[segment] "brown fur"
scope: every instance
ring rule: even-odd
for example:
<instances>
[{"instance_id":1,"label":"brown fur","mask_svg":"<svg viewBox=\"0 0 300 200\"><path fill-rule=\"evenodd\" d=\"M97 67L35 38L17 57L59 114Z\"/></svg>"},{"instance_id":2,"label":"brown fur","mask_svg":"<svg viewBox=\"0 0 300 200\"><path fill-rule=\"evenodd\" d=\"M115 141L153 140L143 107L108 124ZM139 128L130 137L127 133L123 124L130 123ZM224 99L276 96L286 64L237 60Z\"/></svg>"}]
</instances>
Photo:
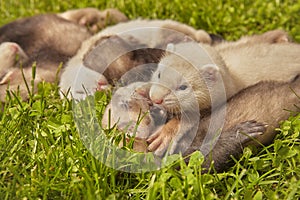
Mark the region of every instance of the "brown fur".
<instances>
[{"instance_id":1,"label":"brown fur","mask_svg":"<svg viewBox=\"0 0 300 200\"><path fill-rule=\"evenodd\" d=\"M87 15L86 22L88 24L92 24L95 22L87 20L93 20L93 15L96 15L102 12L94 10L91 14L87 9L79 9L72 12L72 15L64 15L69 12L58 14L46 14L20 19L17 20L5 25L0 28L0 43L7 42L12 42L17 44L24 52L29 57L22 64L25 76L25 81L30 82L32 78L31 73L31 68L34 62L37 66L36 71L37 77L35 81L37 83L42 81L53 82L56 80L56 73L60 65L67 62L77 51L81 45L82 42L91 36L91 34L86 27L72 22ZM1 79L0 96L0 100L3 101L6 93L6 89L15 90L19 87L22 98L27 98L28 96L24 81L18 65L7 65L2 66L1 75L5 80ZM63 16L67 18L68 20L64 19Z\"/></svg>"},{"instance_id":2,"label":"brown fur","mask_svg":"<svg viewBox=\"0 0 300 200\"><path fill-rule=\"evenodd\" d=\"M138 41L128 41L116 35L111 36L103 37L95 43L95 47L85 54L83 61L84 65L89 68L93 70L103 74L107 78L109 83L112 84L120 79L125 73L138 66L145 64L158 63L160 58L163 54L163 50L157 49L151 49L144 45L138 43ZM151 74L144 74L148 76L149 81Z\"/></svg>"},{"instance_id":3,"label":"brown fur","mask_svg":"<svg viewBox=\"0 0 300 200\"><path fill-rule=\"evenodd\" d=\"M123 13L116 9L109 8L102 11L97 10L99 9L93 8L83 8L81 9L69 10L63 13L57 15L65 19L73 22L77 24L85 26L93 33L95 33L104 28L107 26L121 22L124 22L128 20L127 15L126 17Z\"/></svg>"},{"instance_id":4,"label":"brown fur","mask_svg":"<svg viewBox=\"0 0 300 200\"><path fill-rule=\"evenodd\" d=\"M275 130L281 121L286 119L292 114L286 110L295 111L299 111L295 105L300 103L300 98L296 95L300 93L300 77L298 77L290 83L271 81L262 82L243 90L228 100L227 104L223 105L217 109L211 114L205 112L200 121L196 136L190 144L189 132L183 137L179 141L174 152L181 152L187 155L197 150L201 150L205 157L204 167L208 168L212 160L214 163L214 167L219 171L227 167L226 163L230 158L230 156L238 156L242 151L243 147L250 144L258 146L269 144L273 139L276 133ZM177 118L171 118L168 124L161 127L166 132L171 133L166 136L163 134L155 134L150 136L147 140L149 147L144 146L145 137L139 137L133 148L137 151L156 151L159 153L165 153L163 146L168 146L176 135L172 135L172 133L177 133L179 123L182 127L186 125L179 122ZM136 104L134 109L123 112L119 108L116 117L121 114L133 117L138 115L140 107L145 112L147 109ZM214 136L221 129L221 133L214 146L212 139L207 141L206 145L202 146L205 138L208 134ZM155 130L152 123L146 123L139 130L150 130L150 124L151 124L151 130ZM215 122L223 122L222 114L225 110L225 114L224 123L213 123L211 129L208 129L212 119ZM128 118L124 117L122 122L129 123ZM121 99L128 95L126 91ZM156 120L152 117L147 120ZM146 131L148 136L150 133ZM129 96L129 99L134 100ZM159 132L161 129L158 126Z\"/></svg>"},{"instance_id":5,"label":"brown fur","mask_svg":"<svg viewBox=\"0 0 300 200\"><path fill-rule=\"evenodd\" d=\"M274 38L281 38L282 32L274 31L279 34L275 36L273 31L264 34L260 37L255 35L251 41L251 38L242 39L236 43L226 44L226 48L219 48L214 49L203 46L210 56L199 58L201 54L196 57L191 55L193 50L187 48L193 45L181 44L178 54L182 53L189 62L185 61L179 56L173 54L168 55L162 59L159 65L162 64L154 74L152 80L159 83L152 86L150 90L150 97L154 102L160 104L170 112L177 113L180 117L181 113L185 113L195 109L191 103L192 99L189 97L195 96L198 102L200 110L208 109L213 102L214 106L222 104L228 98L247 87L257 83L262 80L270 80L291 81L300 71L299 65L300 65L299 55L300 48L299 44L280 42L273 44ZM158 134L166 135L164 137L160 136L157 141L150 139L151 142L165 144L167 142L158 141L167 138L168 134L178 137L182 137L185 133L180 132L176 134L167 132L162 128ZM208 63L215 63L218 67L200 67ZM181 85L189 86L183 91L176 89ZM150 143L149 149L156 152L156 149ZM267 41L261 43L256 43L264 39ZM182 76L187 80L182 82ZM267 34L272 38L266 38ZM190 62L197 67L193 67ZM175 69L177 73L171 71ZM226 94L221 92L225 90ZM163 147L166 150L168 146ZM159 73L160 79L157 78ZM222 84L224 81L224 89ZM170 66L171 68L163 67Z\"/></svg>"},{"instance_id":6,"label":"brown fur","mask_svg":"<svg viewBox=\"0 0 300 200\"><path fill-rule=\"evenodd\" d=\"M213 131L217 132L218 128L222 128L222 132L215 146L211 149L207 149L210 153L205 155L207 159L206 168L212 159L214 161L216 169L220 170L224 167L225 162L230 158L230 155L237 155L243 151L241 147L249 144L249 138L245 137L241 140L235 139L238 135L238 131L241 126L245 122L253 120L268 125L264 133L255 137L261 144L269 144L273 139L276 133L275 130L278 126L280 122L288 118L292 113L288 111L299 111L295 105L300 103L300 98L296 95L300 93L300 77L298 77L290 83L274 82L272 81L259 83L242 91L233 97L224 105L215 111L214 117L218 117L220 112L222 112L226 109L225 123L223 127L214 127ZM208 115L203 118L199 126L197 135L194 140L190 148L186 153L187 154L201 147L203 141L206 134L215 134L213 133L207 133L209 123L212 117ZM252 141L251 143L257 146L261 145ZM257 128L257 126L253 126L252 128ZM223 119L215 119L219 121ZM259 123L258 127L262 125Z\"/></svg>"}]
</instances>

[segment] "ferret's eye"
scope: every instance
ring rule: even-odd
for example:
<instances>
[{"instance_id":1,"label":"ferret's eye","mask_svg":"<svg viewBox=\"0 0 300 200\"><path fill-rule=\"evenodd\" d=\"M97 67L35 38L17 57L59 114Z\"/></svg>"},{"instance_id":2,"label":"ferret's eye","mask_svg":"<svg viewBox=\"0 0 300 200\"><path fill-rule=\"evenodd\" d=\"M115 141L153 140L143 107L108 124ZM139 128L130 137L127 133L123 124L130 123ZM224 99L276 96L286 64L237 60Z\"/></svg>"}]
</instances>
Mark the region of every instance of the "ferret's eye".
<instances>
[{"instance_id":1,"label":"ferret's eye","mask_svg":"<svg viewBox=\"0 0 300 200\"><path fill-rule=\"evenodd\" d=\"M123 101L119 102L119 106L123 109L128 110L130 108L129 101L125 100L121 100Z\"/></svg>"},{"instance_id":2,"label":"ferret's eye","mask_svg":"<svg viewBox=\"0 0 300 200\"><path fill-rule=\"evenodd\" d=\"M158 73L158 77L160 80L160 73Z\"/></svg>"},{"instance_id":3,"label":"ferret's eye","mask_svg":"<svg viewBox=\"0 0 300 200\"><path fill-rule=\"evenodd\" d=\"M187 89L187 85L180 85L178 89L180 90L184 90Z\"/></svg>"}]
</instances>

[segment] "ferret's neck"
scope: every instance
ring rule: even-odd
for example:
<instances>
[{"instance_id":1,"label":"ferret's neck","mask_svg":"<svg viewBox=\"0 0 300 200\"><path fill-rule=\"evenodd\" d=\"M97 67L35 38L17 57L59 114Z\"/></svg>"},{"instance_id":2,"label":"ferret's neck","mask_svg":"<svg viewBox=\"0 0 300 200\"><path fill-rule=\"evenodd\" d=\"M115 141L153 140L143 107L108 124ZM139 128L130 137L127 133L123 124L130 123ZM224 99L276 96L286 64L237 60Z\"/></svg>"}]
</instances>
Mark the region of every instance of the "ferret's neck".
<instances>
[{"instance_id":1,"label":"ferret's neck","mask_svg":"<svg viewBox=\"0 0 300 200\"><path fill-rule=\"evenodd\" d=\"M226 93L228 99L238 92L244 88L245 88L244 83L241 81L236 77L228 71L227 73L223 75L223 80Z\"/></svg>"},{"instance_id":2,"label":"ferret's neck","mask_svg":"<svg viewBox=\"0 0 300 200\"><path fill-rule=\"evenodd\" d=\"M219 68L219 72L222 78L222 80L220 80L218 84L220 84L218 87L219 87L217 90L221 89L221 84L223 84L226 93L227 99L229 98L245 87L245 86L241 80L234 74L233 74L228 66L228 65L223 58L224 57L212 48L208 48L210 56L214 62L218 67Z\"/></svg>"}]
</instances>

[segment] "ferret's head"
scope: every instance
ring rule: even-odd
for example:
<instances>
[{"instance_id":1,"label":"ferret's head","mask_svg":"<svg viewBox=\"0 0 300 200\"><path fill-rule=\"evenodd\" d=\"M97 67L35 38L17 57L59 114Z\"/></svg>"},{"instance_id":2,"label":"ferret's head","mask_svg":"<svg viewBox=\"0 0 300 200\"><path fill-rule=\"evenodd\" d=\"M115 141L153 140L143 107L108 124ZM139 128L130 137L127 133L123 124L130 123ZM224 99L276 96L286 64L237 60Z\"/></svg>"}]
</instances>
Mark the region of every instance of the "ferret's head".
<instances>
[{"instance_id":1,"label":"ferret's head","mask_svg":"<svg viewBox=\"0 0 300 200\"><path fill-rule=\"evenodd\" d=\"M207 50L202 48L197 44L188 42L174 45L173 53L167 53L161 60L156 71L154 73L151 80L153 84L150 89L149 94L150 98L154 103L162 105L167 110L172 113L179 113L183 111L192 111L196 109L204 109L210 107L211 103L211 91L216 90L217 83L219 80L219 67L214 62Z\"/></svg>"},{"instance_id":2,"label":"ferret's head","mask_svg":"<svg viewBox=\"0 0 300 200\"><path fill-rule=\"evenodd\" d=\"M153 109L153 105L147 97L148 91L150 87L149 83L136 82L127 86L118 88L114 94L110 103L107 107L104 113L102 120L102 126L105 127L109 126L108 122L110 122L111 126L115 125L121 130L127 131L129 134L138 138L147 138L156 128L156 120L161 122L163 117L167 116L164 111L159 109Z\"/></svg>"}]
</instances>

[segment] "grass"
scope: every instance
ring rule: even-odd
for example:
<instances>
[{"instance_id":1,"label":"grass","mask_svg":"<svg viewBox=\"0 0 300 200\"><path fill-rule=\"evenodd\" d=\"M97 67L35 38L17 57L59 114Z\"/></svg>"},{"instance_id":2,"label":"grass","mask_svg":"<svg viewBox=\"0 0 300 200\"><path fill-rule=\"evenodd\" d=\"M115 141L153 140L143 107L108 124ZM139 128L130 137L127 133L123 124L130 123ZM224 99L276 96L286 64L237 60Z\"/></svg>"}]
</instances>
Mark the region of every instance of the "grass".
<instances>
[{"instance_id":1,"label":"grass","mask_svg":"<svg viewBox=\"0 0 300 200\"><path fill-rule=\"evenodd\" d=\"M171 165L158 171L142 173L128 173L115 170L104 165L98 160L94 158L84 145L76 129L72 112L72 102L59 99L57 84L41 83L37 94L32 96L29 101L23 101L13 94L7 96L7 102L2 105L3 109L0 114L0 199L298 199L300 195L300 142L299 138L300 122L300 114L294 116L283 122L275 141L270 145L262 149L246 148L240 159L233 159L234 166L222 173L200 174L202 158L199 154L195 153L189 164L185 164L181 158ZM135 18L140 16L148 18L171 18L211 32L220 34L227 39L236 39L243 35L258 33L277 28L283 29L289 32L296 41L300 41L300 29L299 25L300 1L293 0L279 1L238 1L232 0L228 1L214 0L206 1L176 0L171 3L166 0L152 1L148 0L140 1L113 0L108 2L102 0L60 1L56 0L48 1L26 0L14 1L1 1L0 7L1 25L18 18L48 12L59 12L73 8L92 6L102 9L109 7L115 7L126 13L130 18Z\"/></svg>"}]
</instances>

